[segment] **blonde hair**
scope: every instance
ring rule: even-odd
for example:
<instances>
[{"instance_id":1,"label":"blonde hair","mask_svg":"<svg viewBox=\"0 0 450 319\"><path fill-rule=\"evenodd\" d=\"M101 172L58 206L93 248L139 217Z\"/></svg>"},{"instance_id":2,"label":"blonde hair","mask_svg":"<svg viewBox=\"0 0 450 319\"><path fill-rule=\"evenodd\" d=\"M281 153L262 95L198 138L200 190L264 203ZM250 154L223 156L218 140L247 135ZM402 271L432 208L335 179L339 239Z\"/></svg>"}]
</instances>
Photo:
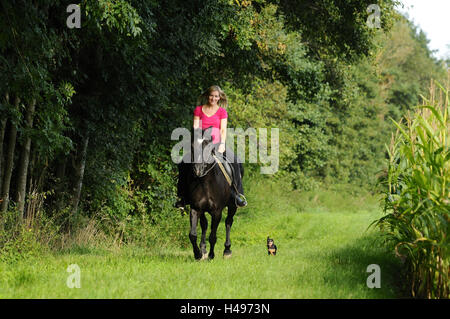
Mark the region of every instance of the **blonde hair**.
<instances>
[{"instance_id":1,"label":"blonde hair","mask_svg":"<svg viewBox=\"0 0 450 319\"><path fill-rule=\"evenodd\" d=\"M200 105L208 104L209 100L208 99L210 94L215 91L219 92L219 96L220 98L218 102L219 106L226 109L228 106L228 101L227 97L225 93L219 86L215 85L211 86L205 91L200 95L197 101L197 104Z\"/></svg>"}]
</instances>

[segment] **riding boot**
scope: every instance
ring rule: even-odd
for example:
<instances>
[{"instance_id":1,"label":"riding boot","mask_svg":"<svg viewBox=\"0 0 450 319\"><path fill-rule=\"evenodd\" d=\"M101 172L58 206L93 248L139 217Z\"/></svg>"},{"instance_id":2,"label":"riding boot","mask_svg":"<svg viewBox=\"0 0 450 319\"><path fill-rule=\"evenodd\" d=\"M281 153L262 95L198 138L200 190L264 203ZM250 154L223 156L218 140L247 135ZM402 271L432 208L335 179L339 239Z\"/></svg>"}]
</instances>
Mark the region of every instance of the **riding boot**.
<instances>
[{"instance_id":1,"label":"riding boot","mask_svg":"<svg viewBox=\"0 0 450 319\"><path fill-rule=\"evenodd\" d=\"M238 193L237 194L235 190L232 190L231 194L235 200L236 205L239 207L243 207L247 206L247 202L245 196L242 194Z\"/></svg>"},{"instance_id":2,"label":"riding boot","mask_svg":"<svg viewBox=\"0 0 450 319\"><path fill-rule=\"evenodd\" d=\"M185 209L185 204L186 206L184 198L181 197L175 204L174 207L183 210Z\"/></svg>"},{"instance_id":3,"label":"riding boot","mask_svg":"<svg viewBox=\"0 0 450 319\"><path fill-rule=\"evenodd\" d=\"M185 190L187 186L186 185L186 169L187 171L186 165L184 162L180 162L182 163L178 164L179 174L177 185L177 200L174 206L175 208L179 208L182 212L185 210L185 206L187 205L186 201Z\"/></svg>"}]
</instances>

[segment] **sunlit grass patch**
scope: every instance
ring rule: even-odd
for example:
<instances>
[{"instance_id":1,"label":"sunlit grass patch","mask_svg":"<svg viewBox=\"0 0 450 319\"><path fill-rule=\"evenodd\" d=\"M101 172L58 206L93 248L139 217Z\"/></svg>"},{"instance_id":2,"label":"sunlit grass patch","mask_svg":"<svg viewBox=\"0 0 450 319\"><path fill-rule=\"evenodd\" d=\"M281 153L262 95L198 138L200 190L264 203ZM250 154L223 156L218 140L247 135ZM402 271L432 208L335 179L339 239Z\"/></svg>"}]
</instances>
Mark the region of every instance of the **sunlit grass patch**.
<instances>
[{"instance_id":1,"label":"sunlit grass patch","mask_svg":"<svg viewBox=\"0 0 450 319\"><path fill-rule=\"evenodd\" d=\"M162 240L151 245L123 244L120 248L98 245L76 245L57 252L47 253L39 258L27 259L15 262L14 267L0 263L0 297L5 298L225 298L282 298L286 299L309 298L395 298L400 294L394 277L398 266L395 257L377 244L377 231L367 228L372 221L380 216L380 210L373 207L373 199L370 194L355 194L325 190L314 193L286 192L282 181L251 180L246 194L250 206L237 211L231 234L233 256L229 259L222 258L225 238L224 217L217 233L216 258L211 261L194 261L191 245L181 246L176 242L170 245ZM374 263L381 267L381 289L371 289L366 286L367 266ZM79 265L81 288L69 288L66 283L69 275L67 269L70 264ZM266 237L274 238L278 249L277 256L267 256ZM349 201L361 201L361 205L350 211L345 206L346 196L356 196ZM182 221L185 225L186 242L188 242L189 223L187 215ZM314 206L319 199L323 205L318 211ZM342 201L341 207L333 204L338 200ZM326 196L336 196L328 201ZM359 196L367 196L362 201Z\"/></svg>"}]
</instances>

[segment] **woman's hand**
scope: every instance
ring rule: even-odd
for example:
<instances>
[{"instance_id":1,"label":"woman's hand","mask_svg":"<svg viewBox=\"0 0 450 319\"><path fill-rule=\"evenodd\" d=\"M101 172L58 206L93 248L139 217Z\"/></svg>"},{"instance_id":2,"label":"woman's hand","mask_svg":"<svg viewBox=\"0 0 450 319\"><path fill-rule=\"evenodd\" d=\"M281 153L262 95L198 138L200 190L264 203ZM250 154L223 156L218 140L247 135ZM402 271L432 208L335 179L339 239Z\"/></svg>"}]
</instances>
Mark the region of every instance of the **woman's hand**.
<instances>
[{"instance_id":1,"label":"woman's hand","mask_svg":"<svg viewBox=\"0 0 450 319\"><path fill-rule=\"evenodd\" d=\"M225 145L226 144L222 143L219 145L218 152L220 153L224 153L225 151Z\"/></svg>"}]
</instances>

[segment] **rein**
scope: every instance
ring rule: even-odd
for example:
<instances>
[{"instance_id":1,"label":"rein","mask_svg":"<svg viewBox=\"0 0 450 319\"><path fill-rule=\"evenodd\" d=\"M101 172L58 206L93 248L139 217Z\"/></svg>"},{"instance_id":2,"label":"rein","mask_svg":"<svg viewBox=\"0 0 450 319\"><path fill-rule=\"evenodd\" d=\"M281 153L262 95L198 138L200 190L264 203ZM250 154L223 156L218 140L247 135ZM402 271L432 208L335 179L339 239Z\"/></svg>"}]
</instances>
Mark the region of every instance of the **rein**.
<instances>
[{"instance_id":1,"label":"rein","mask_svg":"<svg viewBox=\"0 0 450 319\"><path fill-rule=\"evenodd\" d=\"M215 162L207 171L206 169L206 173L205 171L201 176L196 176L200 178L205 176L214 168L217 163L217 161L215 161Z\"/></svg>"},{"instance_id":2,"label":"rein","mask_svg":"<svg viewBox=\"0 0 450 319\"><path fill-rule=\"evenodd\" d=\"M222 172L227 182L231 187L232 183L230 176L227 174L225 169L223 165L217 157L216 155L212 154L212 158L213 157L215 161L213 165L200 176L197 176L200 178L205 176L218 164L220 169Z\"/></svg>"},{"instance_id":3,"label":"rein","mask_svg":"<svg viewBox=\"0 0 450 319\"><path fill-rule=\"evenodd\" d=\"M232 182L229 176L226 172L224 167L223 166L223 165L214 154L213 156L215 160L217 164L218 162L219 167L221 170L229 185L231 186Z\"/></svg>"}]
</instances>

